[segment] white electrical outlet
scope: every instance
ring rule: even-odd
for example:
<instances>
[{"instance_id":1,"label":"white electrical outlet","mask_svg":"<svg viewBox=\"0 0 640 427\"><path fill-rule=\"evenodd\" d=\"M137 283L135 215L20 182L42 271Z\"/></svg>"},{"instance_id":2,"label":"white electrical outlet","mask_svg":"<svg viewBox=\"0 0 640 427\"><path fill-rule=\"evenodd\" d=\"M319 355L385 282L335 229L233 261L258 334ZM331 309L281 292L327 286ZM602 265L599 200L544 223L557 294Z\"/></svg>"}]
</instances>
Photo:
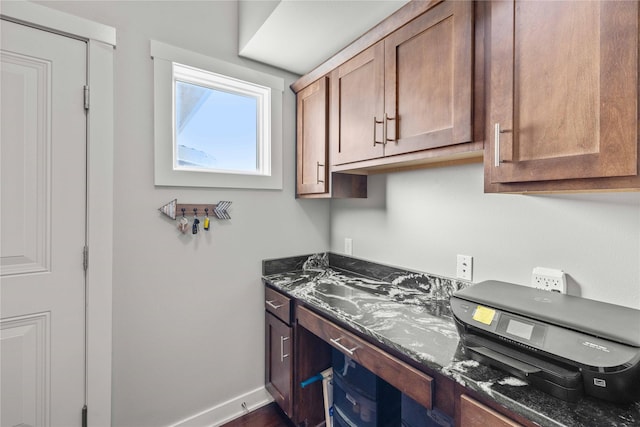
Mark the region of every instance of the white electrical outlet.
<instances>
[{"instance_id":1,"label":"white electrical outlet","mask_svg":"<svg viewBox=\"0 0 640 427\"><path fill-rule=\"evenodd\" d=\"M535 288L566 294L567 290L566 279L566 275L562 270L539 267L533 268L532 279L532 286Z\"/></svg>"},{"instance_id":2,"label":"white electrical outlet","mask_svg":"<svg viewBox=\"0 0 640 427\"><path fill-rule=\"evenodd\" d=\"M461 279L471 281L473 272L473 257L469 255L457 255L456 277Z\"/></svg>"},{"instance_id":3,"label":"white electrical outlet","mask_svg":"<svg viewBox=\"0 0 640 427\"><path fill-rule=\"evenodd\" d=\"M345 238L344 241L344 251L345 255L352 255L353 247L352 242L352 238Z\"/></svg>"}]
</instances>

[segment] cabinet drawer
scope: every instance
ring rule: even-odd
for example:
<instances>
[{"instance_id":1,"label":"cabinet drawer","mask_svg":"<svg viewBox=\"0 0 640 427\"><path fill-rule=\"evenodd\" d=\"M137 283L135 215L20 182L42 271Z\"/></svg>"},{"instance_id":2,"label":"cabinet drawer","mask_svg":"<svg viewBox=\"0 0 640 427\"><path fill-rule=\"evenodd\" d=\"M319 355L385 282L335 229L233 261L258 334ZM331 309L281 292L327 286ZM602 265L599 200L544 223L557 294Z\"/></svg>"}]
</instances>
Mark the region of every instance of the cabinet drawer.
<instances>
[{"instance_id":1,"label":"cabinet drawer","mask_svg":"<svg viewBox=\"0 0 640 427\"><path fill-rule=\"evenodd\" d=\"M288 325L291 323L291 299L284 295L270 288L265 287L265 309L277 317Z\"/></svg>"},{"instance_id":2,"label":"cabinet drawer","mask_svg":"<svg viewBox=\"0 0 640 427\"><path fill-rule=\"evenodd\" d=\"M296 309L298 324L324 340L340 351L346 354L355 361L429 409L433 408L433 392L434 382L433 378L405 363L340 327L309 310L303 307Z\"/></svg>"},{"instance_id":3,"label":"cabinet drawer","mask_svg":"<svg viewBox=\"0 0 640 427\"><path fill-rule=\"evenodd\" d=\"M502 415L490 408L465 395L460 395L460 407L461 425L467 427L482 427L486 426L503 427L522 427L522 425Z\"/></svg>"}]
</instances>

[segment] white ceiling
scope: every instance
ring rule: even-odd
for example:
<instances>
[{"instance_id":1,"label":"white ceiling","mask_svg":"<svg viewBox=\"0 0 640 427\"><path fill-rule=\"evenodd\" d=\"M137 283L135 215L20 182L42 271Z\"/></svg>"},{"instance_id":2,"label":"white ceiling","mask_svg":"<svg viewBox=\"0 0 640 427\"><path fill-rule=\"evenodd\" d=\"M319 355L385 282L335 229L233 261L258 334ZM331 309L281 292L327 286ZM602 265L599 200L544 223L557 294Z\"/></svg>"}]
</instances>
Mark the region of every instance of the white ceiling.
<instances>
[{"instance_id":1,"label":"white ceiling","mask_svg":"<svg viewBox=\"0 0 640 427\"><path fill-rule=\"evenodd\" d=\"M302 75L307 73L356 39L378 23L409 1L406 0L245 0L239 2L239 55Z\"/></svg>"}]
</instances>

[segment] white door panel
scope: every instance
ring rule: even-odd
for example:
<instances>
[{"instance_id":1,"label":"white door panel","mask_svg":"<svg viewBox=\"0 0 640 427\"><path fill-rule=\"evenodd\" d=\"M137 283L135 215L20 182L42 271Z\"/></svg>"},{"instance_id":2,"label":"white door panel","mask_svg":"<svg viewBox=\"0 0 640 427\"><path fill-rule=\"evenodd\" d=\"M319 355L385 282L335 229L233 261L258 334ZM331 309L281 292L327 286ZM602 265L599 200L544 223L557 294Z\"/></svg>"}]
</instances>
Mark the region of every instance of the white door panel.
<instances>
[{"instance_id":1,"label":"white door panel","mask_svg":"<svg viewBox=\"0 0 640 427\"><path fill-rule=\"evenodd\" d=\"M0 225L1 239L0 256L1 372L1 426L79 426L85 398L85 303L82 252L85 243L86 211L86 118L83 99L83 87L86 83L86 43L73 39L2 20L0 24L1 35L0 92L1 145L0 150Z\"/></svg>"},{"instance_id":2,"label":"white door panel","mask_svg":"<svg viewBox=\"0 0 640 427\"><path fill-rule=\"evenodd\" d=\"M2 379L1 389L2 401L1 426L14 426L18 425L31 426L49 425L47 409L49 405L47 399L48 378L45 373L49 364L47 348L49 341L50 321L48 312L2 321L2 357L1 361Z\"/></svg>"},{"instance_id":3,"label":"white door panel","mask_svg":"<svg viewBox=\"0 0 640 427\"><path fill-rule=\"evenodd\" d=\"M2 276L49 270L50 252L50 228L47 221L50 210L49 195L46 187L48 183L48 171L51 161L49 154L50 135L48 133L51 109L49 95L51 91L49 78L51 74L50 62L14 53L2 51L1 55L2 73L1 89L2 93L2 120L1 137L3 142L0 170L2 186L2 196L1 215L2 220L1 261ZM42 121L40 127L31 125Z\"/></svg>"}]
</instances>

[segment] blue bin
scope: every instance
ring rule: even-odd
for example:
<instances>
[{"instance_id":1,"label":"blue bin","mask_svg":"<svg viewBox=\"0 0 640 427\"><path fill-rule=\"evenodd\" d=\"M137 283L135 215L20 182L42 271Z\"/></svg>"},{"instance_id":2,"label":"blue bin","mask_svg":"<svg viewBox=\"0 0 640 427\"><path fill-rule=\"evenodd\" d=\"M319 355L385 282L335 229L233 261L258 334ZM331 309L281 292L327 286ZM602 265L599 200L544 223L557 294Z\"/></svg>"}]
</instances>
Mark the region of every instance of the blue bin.
<instances>
[{"instance_id":1,"label":"blue bin","mask_svg":"<svg viewBox=\"0 0 640 427\"><path fill-rule=\"evenodd\" d=\"M375 399L378 385L378 377L374 374L354 361L350 358L337 350L333 348L332 353L332 364L334 375L340 378L345 383L370 399Z\"/></svg>"},{"instance_id":2,"label":"blue bin","mask_svg":"<svg viewBox=\"0 0 640 427\"><path fill-rule=\"evenodd\" d=\"M401 413L402 427L454 427L454 420L450 417L437 409L430 410L420 404L406 395L402 394L401 401Z\"/></svg>"},{"instance_id":3,"label":"blue bin","mask_svg":"<svg viewBox=\"0 0 640 427\"><path fill-rule=\"evenodd\" d=\"M374 399L366 395L343 380L340 376L334 375L333 388L333 398L334 420L338 418L341 423L347 427L397 427L400 423L400 392L382 380L376 377L375 394Z\"/></svg>"}]
</instances>

